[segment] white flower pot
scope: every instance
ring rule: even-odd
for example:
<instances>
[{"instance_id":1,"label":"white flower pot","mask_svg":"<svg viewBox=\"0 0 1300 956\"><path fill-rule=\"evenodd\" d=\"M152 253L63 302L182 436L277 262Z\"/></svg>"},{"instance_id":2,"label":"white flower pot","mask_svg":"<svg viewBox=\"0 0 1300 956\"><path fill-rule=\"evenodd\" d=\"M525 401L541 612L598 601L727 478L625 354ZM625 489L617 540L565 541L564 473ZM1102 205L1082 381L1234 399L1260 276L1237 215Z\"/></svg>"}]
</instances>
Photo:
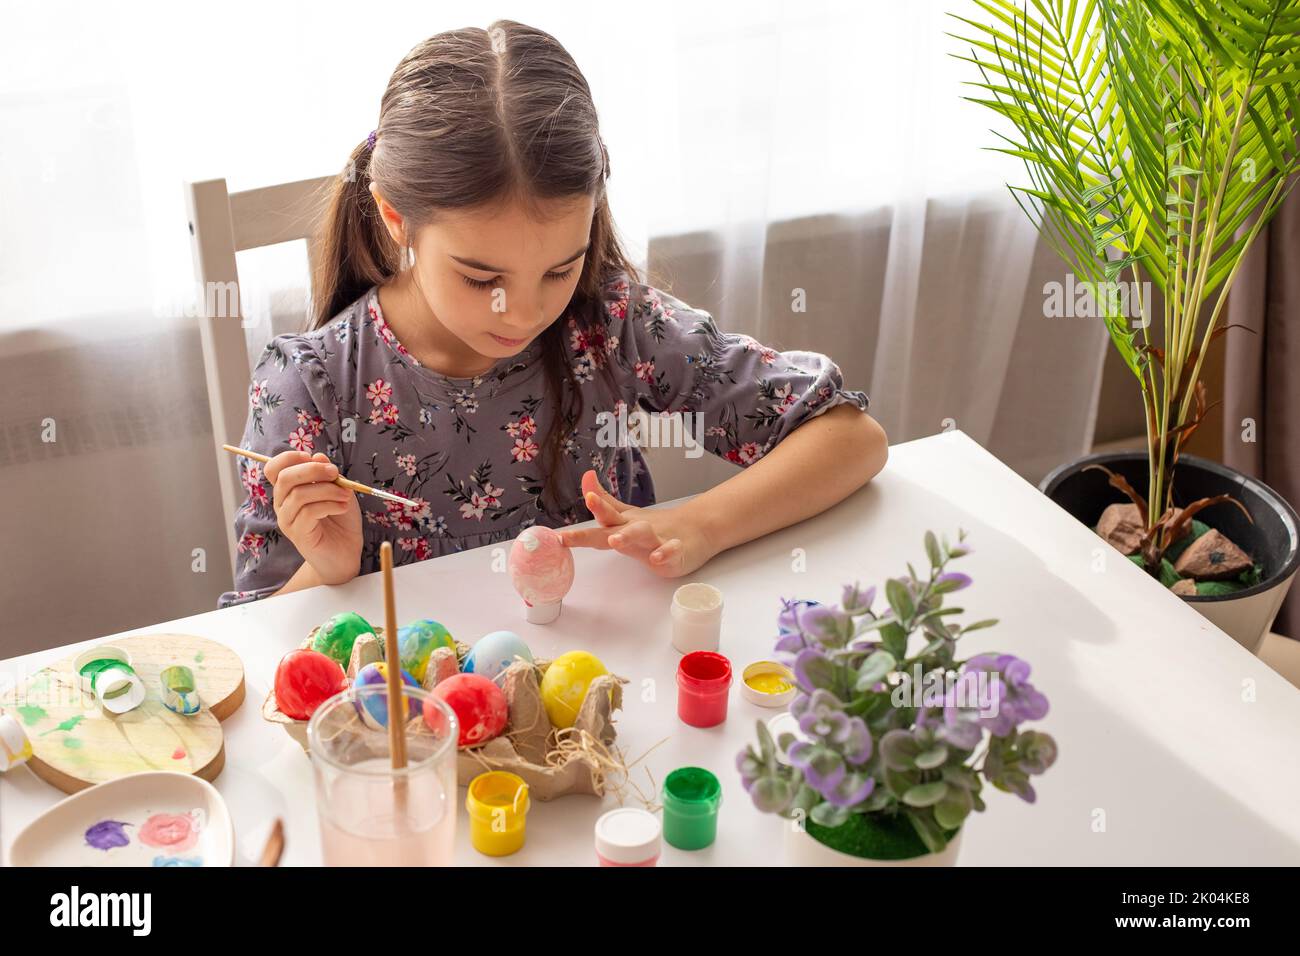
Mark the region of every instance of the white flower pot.
<instances>
[{"instance_id":1,"label":"white flower pot","mask_svg":"<svg viewBox=\"0 0 1300 956\"><path fill-rule=\"evenodd\" d=\"M960 848L962 834L960 830L941 852L900 860L881 860L856 856L839 851L821 843L792 821L782 821L785 832L784 840L786 865L798 867L950 867L955 865Z\"/></svg>"}]
</instances>

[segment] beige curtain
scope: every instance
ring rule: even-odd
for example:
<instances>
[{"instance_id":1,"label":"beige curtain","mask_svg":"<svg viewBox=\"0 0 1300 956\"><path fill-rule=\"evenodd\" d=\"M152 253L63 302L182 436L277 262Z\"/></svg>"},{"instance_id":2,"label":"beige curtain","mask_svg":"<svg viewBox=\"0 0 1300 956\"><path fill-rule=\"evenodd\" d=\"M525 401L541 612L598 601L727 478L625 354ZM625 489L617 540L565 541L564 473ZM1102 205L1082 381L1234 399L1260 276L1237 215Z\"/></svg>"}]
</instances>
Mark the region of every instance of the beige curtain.
<instances>
[{"instance_id":1,"label":"beige curtain","mask_svg":"<svg viewBox=\"0 0 1300 956\"><path fill-rule=\"evenodd\" d=\"M1300 198L1293 193L1253 246L1242 265L1228 302L1228 321L1252 331L1230 330L1225 337L1224 463L1266 483L1295 507L1300 500L1300 235ZM1295 589L1280 610L1273 631L1300 640L1300 600Z\"/></svg>"}]
</instances>

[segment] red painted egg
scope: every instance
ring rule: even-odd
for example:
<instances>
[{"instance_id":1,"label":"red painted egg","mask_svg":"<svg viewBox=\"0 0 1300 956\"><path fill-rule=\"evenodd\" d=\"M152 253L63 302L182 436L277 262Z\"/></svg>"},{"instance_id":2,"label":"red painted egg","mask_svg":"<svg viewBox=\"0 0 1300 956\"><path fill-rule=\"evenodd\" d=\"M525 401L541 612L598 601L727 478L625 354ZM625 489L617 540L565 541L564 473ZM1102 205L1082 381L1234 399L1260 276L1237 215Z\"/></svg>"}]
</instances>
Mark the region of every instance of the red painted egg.
<instances>
[{"instance_id":1,"label":"red painted egg","mask_svg":"<svg viewBox=\"0 0 1300 956\"><path fill-rule=\"evenodd\" d=\"M298 720L309 719L323 702L344 689L346 682L345 671L335 660L317 651L301 649L286 654L277 667L274 683L274 691L278 708L285 715Z\"/></svg>"},{"instance_id":2,"label":"red painted egg","mask_svg":"<svg viewBox=\"0 0 1300 956\"><path fill-rule=\"evenodd\" d=\"M432 694L444 700L456 714L459 727L458 746L463 747L475 746L497 737L505 728L508 716L508 705L503 691L491 680L480 675L460 673L441 681L434 687ZM436 708L425 708L426 718L433 716Z\"/></svg>"}]
</instances>

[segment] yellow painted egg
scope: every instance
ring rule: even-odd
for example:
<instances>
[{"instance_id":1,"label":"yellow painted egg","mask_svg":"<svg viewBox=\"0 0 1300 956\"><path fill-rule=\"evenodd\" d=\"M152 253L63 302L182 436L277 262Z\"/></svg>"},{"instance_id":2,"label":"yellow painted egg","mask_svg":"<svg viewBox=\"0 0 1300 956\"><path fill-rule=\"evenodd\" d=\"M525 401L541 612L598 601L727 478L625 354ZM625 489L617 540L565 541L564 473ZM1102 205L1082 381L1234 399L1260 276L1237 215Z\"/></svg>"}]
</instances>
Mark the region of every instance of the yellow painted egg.
<instances>
[{"instance_id":1,"label":"yellow painted egg","mask_svg":"<svg viewBox=\"0 0 1300 956\"><path fill-rule=\"evenodd\" d=\"M572 727L591 682L596 678L609 673L601 661L592 654L582 651L572 651L561 655L552 662L544 674L540 686L543 704L552 725L558 728Z\"/></svg>"}]
</instances>

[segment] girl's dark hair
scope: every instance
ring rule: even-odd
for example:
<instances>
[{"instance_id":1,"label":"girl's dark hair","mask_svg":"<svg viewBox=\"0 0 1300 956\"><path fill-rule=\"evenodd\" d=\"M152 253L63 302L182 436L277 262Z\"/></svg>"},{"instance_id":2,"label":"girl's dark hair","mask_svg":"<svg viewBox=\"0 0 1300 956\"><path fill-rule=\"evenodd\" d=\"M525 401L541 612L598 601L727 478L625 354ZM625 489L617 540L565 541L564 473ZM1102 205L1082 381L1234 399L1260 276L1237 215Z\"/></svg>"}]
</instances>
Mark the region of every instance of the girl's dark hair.
<instances>
[{"instance_id":1,"label":"girl's dark hair","mask_svg":"<svg viewBox=\"0 0 1300 956\"><path fill-rule=\"evenodd\" d=\"M554 487L564 443L582 412L578 386L564 346L568 316L583 330L596 330L605 323L602 285L621 275L641 281L617 237L604 187L611 170L590 91L579 68L561 44L545 32L513 21L497 20L487 30L468 28L439 34L419 44L400 61L383 94L376 136L355 146L344 173L332 187L317 242L312 328L320 328L372 287L393 278L409 260L409 251L392 242L369 190L370 182L405 220L407 241L442 210L485 208L514 199L529 204L541 219L540 202L589 196L596 199L589 250L570 305L541 335L547 394L556 412L543 451L545 494L557 508L564 504ZM618 393L606 364L601 366L604 381L616 397Z\"/></svg>"}]
</instances>

